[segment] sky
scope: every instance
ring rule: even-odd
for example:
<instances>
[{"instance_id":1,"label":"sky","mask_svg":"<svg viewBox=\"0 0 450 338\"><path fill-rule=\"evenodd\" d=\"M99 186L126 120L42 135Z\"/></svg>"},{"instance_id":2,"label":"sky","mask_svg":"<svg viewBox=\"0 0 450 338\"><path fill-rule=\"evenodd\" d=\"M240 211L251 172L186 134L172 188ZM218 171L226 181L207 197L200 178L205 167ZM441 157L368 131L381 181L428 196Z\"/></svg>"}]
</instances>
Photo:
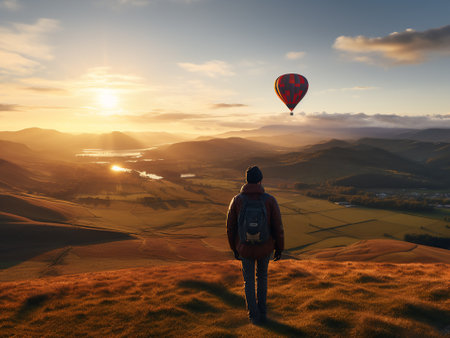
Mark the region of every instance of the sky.
<instances>
[{"instance_id":1,"label":"sky","mask_svg":"<svg viewBox=\"0 0 450 338\"><path fill-rule=\"evenodd\" d=\"M185 133L212 134L230 130L251 129L270 124L296 124L340 126L373 126L413 128L450 127L450 0L419 1L309 0L62 0L0 0L0 130L18 130L30 127L54 129L67 132L158 131ZM283 73L297 73L307 77L309 84L308 93L295 109L293 117L274 91L274 80Z\"/></svg>"}]
</instances>

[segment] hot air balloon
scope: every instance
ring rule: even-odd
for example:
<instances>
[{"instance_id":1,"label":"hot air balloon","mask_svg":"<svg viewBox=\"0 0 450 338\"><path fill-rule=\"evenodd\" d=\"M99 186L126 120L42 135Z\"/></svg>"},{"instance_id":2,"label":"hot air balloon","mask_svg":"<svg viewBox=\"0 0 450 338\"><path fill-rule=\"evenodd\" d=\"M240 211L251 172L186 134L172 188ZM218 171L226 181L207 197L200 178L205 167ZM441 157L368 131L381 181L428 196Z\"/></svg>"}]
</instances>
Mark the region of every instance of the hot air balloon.
<instances>
[{"instance_id":1,"label":"hot air balloon","mask_svg":"<svg viewBox=\"0 0 450 338\"><path fill-rule=\"evenodd\" d=\"M275 82L275 90L278 96L285 104L291 111L290 115L293 115L293 110L306 94L308 89L308 83L307 79L303 76L298 74L288 73L290 74L285 74L278 77Z\"/></svg>"}]
</instances>

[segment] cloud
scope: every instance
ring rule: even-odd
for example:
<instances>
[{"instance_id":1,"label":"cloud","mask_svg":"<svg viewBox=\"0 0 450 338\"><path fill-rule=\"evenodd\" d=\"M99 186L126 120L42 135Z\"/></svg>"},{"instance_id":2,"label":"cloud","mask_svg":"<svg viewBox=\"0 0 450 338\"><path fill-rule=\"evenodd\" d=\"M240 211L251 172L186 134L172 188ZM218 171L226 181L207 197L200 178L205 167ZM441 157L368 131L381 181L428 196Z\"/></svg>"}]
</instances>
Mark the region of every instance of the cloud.
<instances>
[{"instance_id":1,"label":"cloud","mask_svg":"<svg viewBox=\"0 0 450 338\"><path fill-rule=\"evenodd\" d=\"M285 57L290 60L296 60L302 58L307 53L300 51L291 51L287 53L286 53Z\"/></svg>"},{"instance_id":2,"label":"cloud","mask_svg":"<svg viewBox=\"0 0 450 338\"><path fill-rule=\"evenodd\" d=\"M82 91L93 92L100 90L108 89L122 93L133 93L154 90L158 87L152 87L147 84L144 78L131 74L114 73L110 67L94 67L86 70L86 72L77 78L58 80L53 80L35 77L21 78L18 82L20 85L20 89L40 93L47 93L62 94L71 92L74 93Z\"/></svg>"},{"instance_id":3,"label":"cloud","mask_svg":"<svg viewBox=\"0 0 450 338\"><path fill-rule=\"evenodd\" d=\"M81 76L79 80L72 81L71 87L77 90L86 91L93 91L104 90L105 88L122 93L133 93L147 91L156 89L156 87L151 87L145 83L145 79L136 75L128 74L112 73L110 67L94 67L87 70L87 72Z\"/></svg>"},{"instance_id":4,"label":"cloud","mask_svg":"<svg viewBox=\"0 0 450 338\"><path fill-rule=\"evenodd\" d=\"M353 86L355 87L341 88L342 91L362 91L378 89L378 87L368 86Z\"/></svg>"},{"instance_id":5,"label":"cloud","mask_svg":"<svg viewBox=\"0 0 450 338\"><path fill-rule=\"evenodd\" d=\"M42 87L23 87L22 89L29 91L41 93L56 94L66 94L68 93L67 90L66 90L62 88Z\"/></svg>"},{"instance_id":6,"label":"cloud","mask_svg":"<svg viewBox=\"0 0 450 338\"><path fill-rule=\"evenodd\" d=\"M1 104L0 102L0 111L4 112L11 111L17 111L19 106L15 104Z\"/></svg>"},{"instance_id":7,"label":"cloud","mask_svg":"<svg viewBox=\"0 0 450 338\"><path fill-rule=\"evenodd\" d=\"M213 109L231 108L245 107L248 107L248 105L239 103L214 103L216 104L212 104L211 107Z\"/></svg>"},{"instance_id":8,"label":"cloud","mask_svg":"<svg viewBox=\"0 0 450 338\"><path fill-rule=\"evenodd\" d=\"M186 120L191 120L209 118L212 116L208 114L199 114L176 112L166 112L155 111L137 115L118 115L115 117L136 123L150 123L161 122L159 123L168 122L176 122Z\"/></svg>"},{"instance_id":9,"label":"cloud","mask_svg":"<svg viewBox=\"0 0 450 338\"><path fill-rule=\"evenodd\" d=\"M379 89L379 87L371 86L352 86L354 87L335 88L331 88L320 91L317 91L314 93L315 95L320 94L334 92L340 92L338 91L345 92L357 92L366 91L375 90Z\"/></svg>"},{"instance_id":10,"label":"cloud","mask_svg":"<svg viewBox=\"0 0 450 338\"><path fill-rule=\"evenodd\" d=\"M13 73L19 75L26 75L31 73L40 68L40 63L32 60L28 58L24 57L18 53L11 52L5 51L0 49L0 73L9 74Z\"/></svg>"},{"instance_id":11,"label":"cloud","mask_svg":"<svg viewBox=\"0 0 450 338\"><path fill-rule=\"evenodd\" d=\"M371 115L363 113L333 113L321 112L323 113L308 114L304 114L302 118L305 124L311 123L315 125L319 124L323 127L391 127L404 128L430 128L435 127L446 128L450 128L450 114L420 115L411 116L413 115L385 114L375 114Z\"/></svg>"},{"instance_id":12,"label":"cloud","mask_svg":"<svg viewBox=\"0 0 450 338\"><path fill-rule=\"evenodd\" d=\"M442 53L450 55L450 24L439 28L435 28L423 31L416 31L412 29L407 29L402 32L394 32L386 36L371 38L360 35L355 37L345 36L340 36L335 40L333 48L346 52L351 56L353 60L370 64L394 65L409 64L417 64L426 61L429 55L433 53Z\"/></svg>"},{"instance_id":13,"label":"cloud","mask_svg":"<svg viewBox=\"0 0 450 338\"><path fill-rule=\"evenodd\" d=\"M151 2L148 0L116 0L114 1L115 5L123 5L140 6L145 6L149 4Z\"/></svg>"},{"instance_id":14,"label":"cloud","mask_svg":"<svg viewBox=\"0 0 450 338\"><path fill-rule=\"evenodd\" d=\"M166 1L168 0L104 0L99 3L101 3L105 4L113 9L118 9L121 7L127 6L136 7L143 7L154 3ZM201 0L169 0L174 3L189 4L194 3L199 1Z\"/></svg>"},{"instance_id":15,"label":"cloud","mask_svg":"<svg viewBox=\"0 0 450 338\"><path fill-rule=\"evenodd\" d=\"M187 71L201 73L210 77L223 76L231 76L235 75L231 68L232 68L229 64L224 61L218 60L212 60L206 62L202 64L186 63L182 62L176 64L180 67Z\"/></svg>"},{"instance_id":16,"label":"cloud","mask_svg":"<svg viewBox=\"0 0 450 338\"><path fill-rule=\"evenodd\" d=\"M45 42L47 34L58 28L59 24L57 20L41 18L34 24L13 23L10 27L0 26L0 70L2 73L23 75L31 73L41 67L40 62L43 60L51 60L53 57L50 46Z\"/></svg>"},{"instance_id":17,"label":"cloud","mask_svg":"<svg viewBox=\"0 0 450 338\"><path fill-rule=\"evenodd\" d=\"M15 10L17 10L21 8L21 5L20 5L18 0L4 0L0 2L0 8L3 8L14 11Z\"/></svg>"}]
</instances>

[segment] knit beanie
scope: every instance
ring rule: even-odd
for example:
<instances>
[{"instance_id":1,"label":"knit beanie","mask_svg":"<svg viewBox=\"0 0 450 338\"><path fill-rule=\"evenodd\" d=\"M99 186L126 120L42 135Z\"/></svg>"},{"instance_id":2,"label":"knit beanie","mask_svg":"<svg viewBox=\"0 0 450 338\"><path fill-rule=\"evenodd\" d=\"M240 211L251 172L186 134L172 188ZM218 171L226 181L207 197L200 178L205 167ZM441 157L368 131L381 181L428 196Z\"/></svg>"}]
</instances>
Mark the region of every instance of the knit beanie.
<instances>
[{"instance_id":1,"label":"knit beanie","mask_svg":"<svg viewBox=\"0 0 450 338\"><path fill-rule=\"evenodd\" d=\"M262 172L260 170L257 166L251 166L247 168L246 173L246 179L247 183L256 183L260 182L263 178Z\"/></svg>"}]
</instances>

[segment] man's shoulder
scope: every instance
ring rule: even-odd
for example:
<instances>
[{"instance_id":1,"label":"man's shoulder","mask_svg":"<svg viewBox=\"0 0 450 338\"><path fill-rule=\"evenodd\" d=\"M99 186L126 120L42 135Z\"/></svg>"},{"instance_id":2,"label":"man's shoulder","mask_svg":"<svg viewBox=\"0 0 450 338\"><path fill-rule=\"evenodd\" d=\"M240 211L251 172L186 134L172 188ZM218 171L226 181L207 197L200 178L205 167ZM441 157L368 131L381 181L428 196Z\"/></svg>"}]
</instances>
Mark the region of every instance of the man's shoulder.
<instances>
[{"instance_id":1,"label":"man's shoulder","mask_svg":"<svg viewBox=\"0 0 450 338\"><path fill-rule=\"evenodd\" d=\"M267 201L271 204L278 204L276 198L272 195L267 193L263 193L265 194L263 195L266 201Z\"/></svg>"},{"instance_id":2,"label":"man's shoulder","mask_svg":"<svg viewBox=\"0 0 450 338\"><path fill-rule=\"evenodd\" d=\"M231 200L230 204L235 205L233 204L240 202L238 201L242 198L242 194L240 193L236 195L231 199Z\"/></svg>"}]
</instances>

